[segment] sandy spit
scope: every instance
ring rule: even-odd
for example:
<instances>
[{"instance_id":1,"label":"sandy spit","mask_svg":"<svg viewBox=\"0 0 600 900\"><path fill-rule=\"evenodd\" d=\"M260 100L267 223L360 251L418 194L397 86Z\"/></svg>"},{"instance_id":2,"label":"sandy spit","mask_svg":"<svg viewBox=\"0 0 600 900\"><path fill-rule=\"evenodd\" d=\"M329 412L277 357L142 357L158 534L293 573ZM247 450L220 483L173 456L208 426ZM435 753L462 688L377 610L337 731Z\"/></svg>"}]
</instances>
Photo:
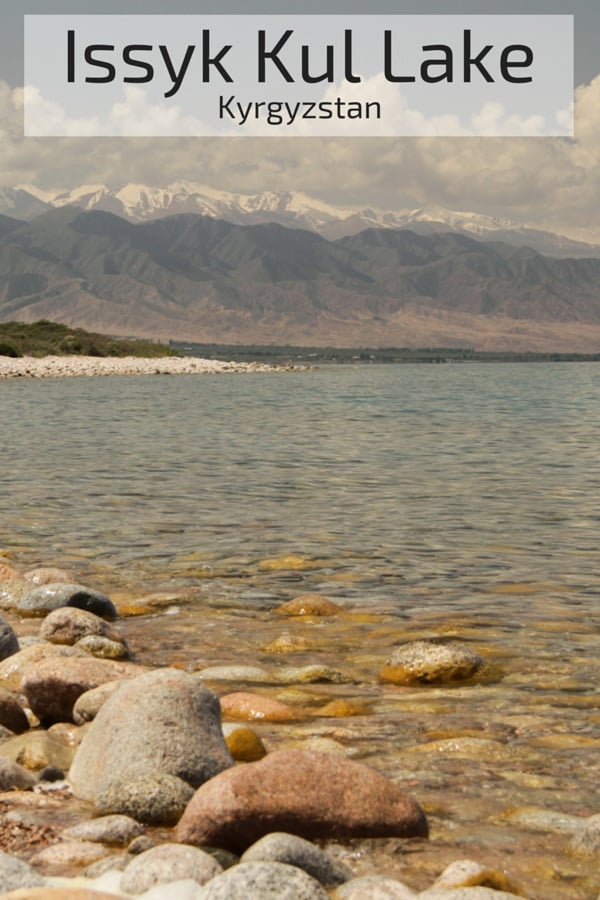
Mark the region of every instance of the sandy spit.
<instances>
[{"instance_id":1,"label":"sandy spit","mask_svg":"<svg viewBox=\"0 0 600 900\"><path fill-rule=\"evenodd\" d=\"M210 374L235 373L273 372L292 367L269 366L261 363L230 362L189 357L170 357L154 359L131 357L120 357L50 356L39 358L28 357L14 358L0 356L0 378L28 377L39 378L47 378L83 376L132 375L168 374Z\"/></svg>"}]
</instances>

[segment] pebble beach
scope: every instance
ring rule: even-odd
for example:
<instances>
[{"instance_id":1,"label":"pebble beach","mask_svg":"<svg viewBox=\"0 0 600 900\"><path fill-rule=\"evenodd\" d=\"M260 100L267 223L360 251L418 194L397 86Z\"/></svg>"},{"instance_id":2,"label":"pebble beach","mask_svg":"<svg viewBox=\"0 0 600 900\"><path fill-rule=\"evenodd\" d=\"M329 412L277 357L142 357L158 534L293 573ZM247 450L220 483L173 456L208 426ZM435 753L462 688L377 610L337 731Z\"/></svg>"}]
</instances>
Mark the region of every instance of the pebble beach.
<instances>
[{"instance_id":1,"label":"pebble beach","mask_svg":"<svg viewBox=\"0 0 600 900\"><path fill-rule=\"evenodd\" d=\"M0 378L50 378L84 376L165 375L217 374L237 372L244 373L276 371L274 367L258 363L230 362L189 357L168 357L151 359L135 357L100 357L66 356L27 357L13 358L0 355Z\"/></svg>"}]
</instances>

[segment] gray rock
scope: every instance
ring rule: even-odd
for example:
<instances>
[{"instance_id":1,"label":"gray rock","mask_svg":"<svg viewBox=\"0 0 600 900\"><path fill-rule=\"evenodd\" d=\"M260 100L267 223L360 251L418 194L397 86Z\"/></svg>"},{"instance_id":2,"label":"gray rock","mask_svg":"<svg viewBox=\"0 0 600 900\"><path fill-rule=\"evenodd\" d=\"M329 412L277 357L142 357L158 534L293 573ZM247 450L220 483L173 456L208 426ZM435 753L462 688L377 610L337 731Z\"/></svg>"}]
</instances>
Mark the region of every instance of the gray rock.
<instances>
[{"instance_id":1,"label":"gray rock","mask_svg":"<svg viewBox=\"0 0 600 900\"><path fill-rule=\"evenodd\" d=\"M104 618L112 619L116 618L116 609L108 596L101 592L76 584L67 584L58 582L39 586L18 599L16 606L18 611L31 615L42 615L63 607L74 607L88 611Z\"/></svg>"},{"instance_id":2,"label":"gray rock","mask_svg":"<svg viewBox=\"0 0 600 900\"><path fill-rule=\"evenodd\" d=\"M349 880L352 876L352 871L342 864L334 860L314 844L295 835L282 832L274 832L262 838L246 850L239 862L279 862L294 866L301 869L325 886L331 886L340 884Z\"/></svg>"},{"instance_id":3,"label":"gray rock","mask_svg":"<svg viewBox=\"0 0 600 900\"><path fill-rule=\"evenodd\" d=\"M201 900L203 888L195 881L191 879L184 879L162 885L157 885L143 895L143 900Z\"/></svg>"},{"instance_id":4,"label":"gray rock","mask_svg":"<svg viewBox=\"0 0 600 900\"><path fill-rule=\"evenodd\" d=\"M301 869L283 863L273 862L246 862L232 867L214 878L206 884L200 895L200 900L328 900L328 895L324 888L313 878Z\"/></svg>"},{"instance_id":5,"label":"gray rock","mask_svg":"<svg viewBox=\"0 0 600 900\"><path fill-rule=\"evenodd\" d=\"M44 620L40 628L40 637L52 643L69 645L73 645L85 637L93 635L105 637L113 641L122 641L119 632L102 618L88 611L71 606L63 606L49 613Z\"/></svg>"},{"instance_id":6,"label":"gray rock","mask_svg":"<svg viewBox=\"0 0 600 900\"><path fill-rule=\"evenodd\" d=\"M125 846L136 837L142 834L144 830L142 825L130 817L116 814L97 818L73 826L63 831L61 836L77 840L82 840L118 846Z\"/></svg>"},{"instance_id":7,"label":"gray rock","mask_svg":"<svg viewBox=\"0 0 600 900\"><path fill-rule=\"evenodd\" d=\"M16 634L8 622L7 623L1 615L0 618L0 660L5 659L19 651L19 643Z\"/></svg>"},{"instance_id":8,"label":"gray rock","mask_svg":"<svg viewBox=\"0 0 600 900\"><path fill-rule=\"evenodd\" d=\"M3 893L23 888L43 887L46 883L46 879L41 876L30 866L26 863L1 850L0 851L0 885Z\"/></svg>"},{"instance_id":9,"label":"gray rock","mask_svg":"<svg viewBox=\"0 0 600 900\"><path fill-rule=\"evenodd\" d=\"M468 679L477 673L485 665L485 660L470 648L454 641L442 643L428 640L418 640L397 647L381 671L380 676L383 680L405 684L427 684L453 682Z\"/></svg>"},{"instance_id":10,"label":"gray rock","mask_svg":"<svg viewBox=\"0 0 600 900\"><path fill-rule=\"evenodd\" d=\"M103 705L121 685L122 681L120 679L107 682L82 694L77 700L73 708L73 720L76 724L81 725L94 719Z\"/></svg>"},{"instance_id":11,"label":"gray rock","mask_svg":"<svg viewBox=\"0 0 600 900\"><path fill-rule=\"evenodd\" d=\"M197 787L234 764L221 731L219 700L193 676L171 668L150 672L124 683L103 705L78 749L68 777L76 796L93 803L98 813L124 813L144 823L175 824Z\"/></svg>"},{"instance_id":12,"label":"gray rock","mask_svg":"<svg viewBox=\"0 0 600 900\"><path fill-rule=\"evenodd\" d=\"M418 896L414 891L399 881L391 877L383 875L370 875L352 879L336 889L333 895L334 900L412 900Z\"/></svg>"},{"instance_id":13,"label":"gray rock","mask_svg":"<svg viewBox=\"0 0 600 900\"><path fill-rule=\"evenodd\" d=\"M105 857L91 864L84 870L82 874L85 878L92 879L97 879L109 872L122 872L131 860L131 856L127 853L122 853Z\"/></svg>"},{"instance_id":14,"label":"gray rock","mask_svg":"<svg viewBox=\"0 0 600 900\"><path fill-rule=\"evenodd\" d=\"M15 788L21 790L26 790L30 789L37 783L37 779L28 771L17 763L0 755L0 791L7 791Z\"/></svg>"},{"instance_id":15,"label":"gray rock","mask_svg":"<svg viewBox=\"0 0 600 900\"><path fill-rule=\"evenodd\" d=\"M120 888L124 893L141 894L157 885L185 879L192 879L202 886L223 870L217 861L207 853L197 848L180 844L162 844L135 857L126 867L121 878Z\"/></svg>"}]
</instances>

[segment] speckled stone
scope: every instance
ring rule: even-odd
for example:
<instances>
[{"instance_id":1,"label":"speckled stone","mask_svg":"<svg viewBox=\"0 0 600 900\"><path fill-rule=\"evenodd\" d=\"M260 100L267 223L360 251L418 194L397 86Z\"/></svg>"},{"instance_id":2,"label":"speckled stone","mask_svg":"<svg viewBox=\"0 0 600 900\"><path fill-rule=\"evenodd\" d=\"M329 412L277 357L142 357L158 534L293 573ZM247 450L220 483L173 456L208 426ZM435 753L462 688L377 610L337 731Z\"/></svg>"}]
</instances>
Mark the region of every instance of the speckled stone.
<instances>
[{"instance_id":1,"label":"speckled stone","mask_svg":"<svg viewBox=\"0 0 600 900\"><path fill-rule=\"evenodd\" d=\"M126 867L121 878L120 888L124 893L139 894L149 890L156 885L167 883L189 878L203 885L215 876L222 872L222 867L211 855L197 848L180 844L171 844L167 843L153 848L135 857Z\"/></svg>"},{"instance_id":2,"label":"speckled stone","mask_svg":"<svg viewBox=\"0 0 600 900\"><path fill-rule=\"evenodd\" d=\"M314 844L296 835L280 832L269 833L247 849L241 858L240 862L279 862L294 866L301 869L325 886L331 886L338 885L349 880L352 876L352 871L342 864L334 860Z\"/></svg>"},{"instance_id":3,"label":"speckled stone","mask_svg":"<svg viewBox=\"0 0 600 900\"><path fill-rule=\"evenodd\" d=\"M417 640L396 648L380 672L380 676L383 680L401 684L427 684L453 682L468 679L480 670L485 662L483 658L468 647L453 641L443 643L425 640Z\"/></svg>"},{"instance_id":4,"label":"speckled stone","mask_svg":"<svg viewBox=\"0 0 600 900\"><path fill-rule=\"evenodd\" d=\"M272 862L248 862L234 866L211 880L204 888L200 895L200 900L250 900L254 898L262 900L281 900L286 897L296 900L328 900L328 894L319 882L300 869L282 863Z\"/></svg>"},{"instance_id":5,"label":"speckled stone","mask_svg":"<svg viewBox=\"0 0 600 900\"><path fill-rule=\"evenodd\" d=\"M102 817L79 823L62 832L62 836L72 839L95 842L115 846L126 846L132 840L144 832L143 826L138 822L130 817L116 814Z\"/></svg>"}]
</instances>

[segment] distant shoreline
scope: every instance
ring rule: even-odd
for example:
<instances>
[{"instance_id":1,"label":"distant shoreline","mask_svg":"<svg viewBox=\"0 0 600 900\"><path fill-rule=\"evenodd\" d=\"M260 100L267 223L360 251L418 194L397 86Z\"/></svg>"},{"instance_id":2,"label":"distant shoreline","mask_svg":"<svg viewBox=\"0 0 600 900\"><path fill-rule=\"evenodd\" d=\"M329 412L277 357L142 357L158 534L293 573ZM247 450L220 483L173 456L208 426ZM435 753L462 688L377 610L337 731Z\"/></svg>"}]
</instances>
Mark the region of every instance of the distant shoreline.
<instances>
[{"instance_id":1,"label":"distant shoreline","mask_svg":"<svg viewBox=\"0 0 600 900\"><path fill-rule=\"evenodd\" d=\"M171 357L153 358L131 357L101 357L79 356L12 357L0 356L0 378L47 378L89 376L112 376L170 374L177 375L273 372L294 368L300 369L305 367L276 366L255 362L231 362L193 357Z\"/></svg>"}]
</instances>

